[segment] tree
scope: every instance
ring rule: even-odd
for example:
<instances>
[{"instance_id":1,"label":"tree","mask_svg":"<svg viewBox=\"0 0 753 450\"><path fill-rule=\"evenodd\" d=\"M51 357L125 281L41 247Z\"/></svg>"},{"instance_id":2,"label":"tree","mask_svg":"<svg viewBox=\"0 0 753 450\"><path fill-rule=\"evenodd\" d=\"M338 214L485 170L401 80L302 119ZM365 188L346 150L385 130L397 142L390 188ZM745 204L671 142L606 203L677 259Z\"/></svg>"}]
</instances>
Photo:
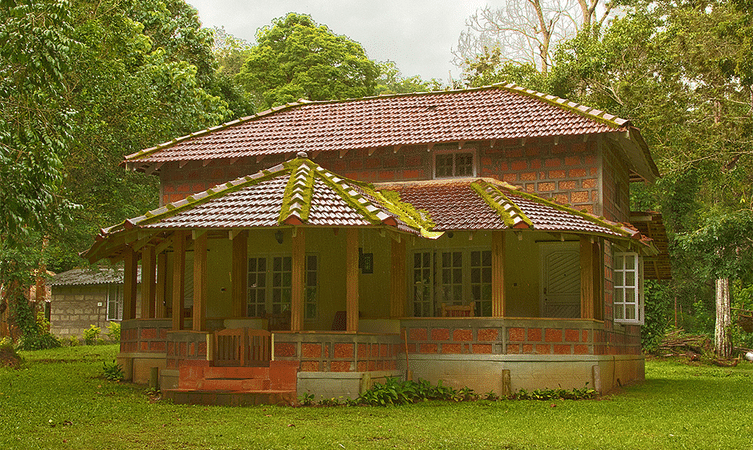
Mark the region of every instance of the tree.
<instances>
[{"instance_id":1,"label":"tree","mask_svg":"<svg viewBox=\"0 0 753 450\"><path fill-rule=\"evenodd\" d=\"M403 93L424 92L442 90L444 87L440 80L434 79L427 81L422 80L420 76L403 77L395 62L391 61L387 61L378 63L379 72L380 74L377 80L376 95L382 95Z\"/></svg>"},{"instance_id":2,"label":"tree","mask_svg":"<svg viewBox=\"0 0 753 450\"><path fill-rule=\"evenodd\" d=\"M244 93L229 79L216 76L214 57L211 51L213 39L209 30L202 29L194 10L183 2L171 1L111 0L93 1L79 0L71 8L71 35L80 43L71 54L71 68L65 78L65 104L60 107L78 111L69 122L76 139L69 144L70 150L64 159L65 188L67 196L84 207L74 212L74 220L62 231L51 233L47 253L49 267L56 272L84 264L77 253L89 246L98 229L140 214L157 206L159 194L157 177L123 170L119 165L126 154L250 113L251 102L243 98Z\"/></svg>"},{"instance_id":3,"label":"tree","mask_svg":"<svg viewBox=\"0 0 753 450\"><path fill-rule=\"evenodd\" d=\"M753 210L743 210L736 212L709 216L702 228L692 232L682 234L678 237L683 250L704 261L702 274L715 281L715 302L716 310L715 333L715 352L719 358L726 359L731 358L732 344L730 339L731 311L730 280L743 277L753 271L753 219Z\"/></svg>"},{"instance_id":4,"label":"tree","mask_svg":"<svg viewBox=\"0 0 753 450\"><path fill-rule=\"evenodd\" d=\"M516 0L507 3L499 9L493 9L488 6L478 9L466 22L466 28L460 35L457 46L453 51L456 66L467 69L478 56L496 53L501 64L514 63L531 67L543 73L547 73L552 63L552 54L556 45L575 36L579 30L589 30L593 25L602 24L611 10L611 3L606 4L600 18L598 14L600 5L599 0Z\"/></svg>"},{"instance_id":5,"label":"tree","mask_svg":"<svg viewBox=\"0 0 753 450\"><path fill-rule=\"evenodd\" d=\"M61 196L63 177L62 161L70 147L73 112L66 106L64 76L70 66L70 54L77 45L71 36L69 3L63 0L10 0L0 2L0 309L12 311L11 320L21 327L27 345L42 334L35 320L34 309L25 298L23 290L32 278L32 271L41 264L42 254L37 250L43 234L61 226L72 205Z\"/></svg>"},{"instance_id":6,"label":"tree","mask_svg":"<svg viewBox=\"0 0 753 450\"><path fill-rule=\"evenodd\" d=\"M269 107L304 98L311 100L322 100L356 98L373 95L376 87L376 79L379 73L376 63L368 59L361 45L344 36L336 35L324 25L319 25L308 15L291 13L283 18L275 19L272 25L262 28L257 34L257 45L252 48L246 61L237 77L246 89L260 97L262 106Z\"/></svg>"}]
</instances>

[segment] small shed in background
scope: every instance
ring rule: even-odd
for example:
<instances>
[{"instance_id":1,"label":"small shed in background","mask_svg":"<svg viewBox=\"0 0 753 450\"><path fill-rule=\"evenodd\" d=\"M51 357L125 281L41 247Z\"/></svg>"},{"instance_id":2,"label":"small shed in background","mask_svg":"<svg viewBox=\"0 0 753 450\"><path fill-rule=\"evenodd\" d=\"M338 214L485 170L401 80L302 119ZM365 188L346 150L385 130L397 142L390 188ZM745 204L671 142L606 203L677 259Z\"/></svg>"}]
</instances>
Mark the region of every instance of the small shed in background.
<instances>
[{"instance_id":1,"label":"small shed in background","mask_svg":"<svg viewBox=\"0 0 753 450\"><path fill-rule=\"evenodd\" d=\"M50 310L49 317L52 334L59 337L81 336L84 330L89 329L92 324L104 329L113 321L121 321L123 312L123 288L124 276L122 267L99 266L93 268L75 269L60 273L54 276L49 283L51 290Z\"/></svg>"}]
</instances>

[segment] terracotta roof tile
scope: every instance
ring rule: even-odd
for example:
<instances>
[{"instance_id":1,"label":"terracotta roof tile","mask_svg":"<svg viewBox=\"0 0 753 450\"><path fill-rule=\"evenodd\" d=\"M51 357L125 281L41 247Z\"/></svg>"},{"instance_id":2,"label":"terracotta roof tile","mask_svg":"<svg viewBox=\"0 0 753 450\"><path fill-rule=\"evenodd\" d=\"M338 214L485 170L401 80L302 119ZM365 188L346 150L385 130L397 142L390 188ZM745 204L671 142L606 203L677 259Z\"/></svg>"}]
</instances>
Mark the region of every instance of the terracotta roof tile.
<instances>
[{"instance_id":1,"label":"terracotta roof tile","mask_svg":"<svg viewBox=\"0 0 753 450\"><path fill-rule=\"evenodd\" d=\"M318 152L446 142L542 137L612 132L626 129L628 121L570 102L510 85L465 90L376 97L343 101L297 103L187 136L128 156L126 160L146 163L231 158L275 154L288 154L303 151L310 153Z\"/></svg>"}]
</instances>

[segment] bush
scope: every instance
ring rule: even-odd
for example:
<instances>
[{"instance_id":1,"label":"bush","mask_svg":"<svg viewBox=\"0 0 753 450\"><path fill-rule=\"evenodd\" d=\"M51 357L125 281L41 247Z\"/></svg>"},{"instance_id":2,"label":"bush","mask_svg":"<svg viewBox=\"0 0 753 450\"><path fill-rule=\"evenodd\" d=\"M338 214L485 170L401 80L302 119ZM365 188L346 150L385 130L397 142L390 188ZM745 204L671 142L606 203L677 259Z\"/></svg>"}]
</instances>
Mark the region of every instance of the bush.
<instances>
[{"instance_id":1,"label":"bush","mask_svg":"<svg viewBox=\"0 0 753 450\"><path fill-rule=\"evenodd\" d=\"M124 373L122 369L122 366L118 365L116 361L111 362L113 363L103 362L103 374L106 379L113 381L122 381L124 378Z\"/></svg>"},{"instance_id":2,"label":"bush","mask_svg":"<svg viewBox=\"0 0 753 450\"><path fill-rule=\"evenodd\" d=\"M121 331L121 326L120 322L110 322L108 330L109 330L107 334L110 340L114 342L118 342L120 341Z\"/></svg>"},{"instance_id":3,"label":"bush","mask_svg":"<svg viewBox=\"0 0 753 450\"><path fill-rule=\"evenodd\" d=\"M100 328L93 324L91 324L89 329L83 331L83 335L84 343L87 345L94 345L99 344L103 342L103 340L99 338L101 332Z\"/></svg>"},{"instance_id":4,"label":"bush","mask_svg":"<svg viewBox=\"0 0 753 450\"><path fill-rule=\"evenodd\" d=\"M31 334L23 335L18 346L18 350L22 350L26 351L33 350L40 350L61 347L62 343L54 336L48 332L38 334Z\"/></svg>"}]
</instances>

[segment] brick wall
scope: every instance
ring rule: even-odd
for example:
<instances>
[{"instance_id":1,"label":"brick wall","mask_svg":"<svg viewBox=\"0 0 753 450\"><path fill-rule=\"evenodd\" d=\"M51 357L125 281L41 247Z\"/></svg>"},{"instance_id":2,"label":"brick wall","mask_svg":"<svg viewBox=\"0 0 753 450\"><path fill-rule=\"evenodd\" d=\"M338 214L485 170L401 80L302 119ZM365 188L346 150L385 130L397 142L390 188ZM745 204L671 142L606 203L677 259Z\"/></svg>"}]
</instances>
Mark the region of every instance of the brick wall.
<instances>
[{"instance_id":1,"label":"brick wall","mask_svg":"<svg viewBox=\"0 0 753 450\"><path fill-rule=\"evenodd\" d=\"M165 353L167 348L167 333L171 326L171 321L168 319L142 319L140 320L129 320L121 322L121 352L126 353Z\"/></svg>"},{"instance_id":2,"label":"brick wall","mask_svg":"<svg viewBox=\"0 0 753 450\"><path fill-rule=\"evenodd\" d=\"M274 360L300 361L300 372L367 372L389 370L395 370L397 366L397 356L403 349L398 335L384 335L329 333L311 333L301 334L278 332L274 334Z\"/></svg>"},{"instance_id":3,"label":"brick wall","mask_svg":"<svg viewBox=\"0 0 753 450\"><path fill-rule=\"evenodd\" d=\"M599 197L598 143L594 138L584 141L582 137L554 139L536 139L492 142L488 141L465 143L462 148L475 151L477 160L477 175L487 177L494 177L522 187L527 191L590 212L595 212ZM326 152L309 155L315 162L332 171L349 178L370 182L381 182L432 179L433 152L427 151L428 146L414 146L390 147L367 150L352 150L345 152ZM276 155L266 157L258 161L254 158L243 158L236 161L225 160L189 162L181 168L178 163L167 163L161 167L161 198L163 203L177 201L192 193L198 192L239 177L251 174L289 159L294 155ZM432 147L432 151L457 150L458 144L439 144Z\"/></svg>"},{"instance_id":4,"label":"brick wall","mask_svg":"<svg viewBox=\"0 0 753 450\"><path fill-rule=\"evenodd\" d=\"M597 333L604 333L600 322L588 320L527 319L508 319L503 322L492 319L482 319L442 318L440 319L417 319L403 320L403 332L407 332L409 354L535 354L573 355L595 354L595 341Z\"/></svg>"},{"instance_id":5,"label":"brick wall","mask_svg":"<svg viewBox=\"0 0 753 450\"><path fill-rule=\"evenodd\" d=\"M185 361L197 362L206 365L210 364L207 360L207 335L211 332L177 331L166 332L166 368L171 369L179 368Z\"/></svg>"}]
</instances>

